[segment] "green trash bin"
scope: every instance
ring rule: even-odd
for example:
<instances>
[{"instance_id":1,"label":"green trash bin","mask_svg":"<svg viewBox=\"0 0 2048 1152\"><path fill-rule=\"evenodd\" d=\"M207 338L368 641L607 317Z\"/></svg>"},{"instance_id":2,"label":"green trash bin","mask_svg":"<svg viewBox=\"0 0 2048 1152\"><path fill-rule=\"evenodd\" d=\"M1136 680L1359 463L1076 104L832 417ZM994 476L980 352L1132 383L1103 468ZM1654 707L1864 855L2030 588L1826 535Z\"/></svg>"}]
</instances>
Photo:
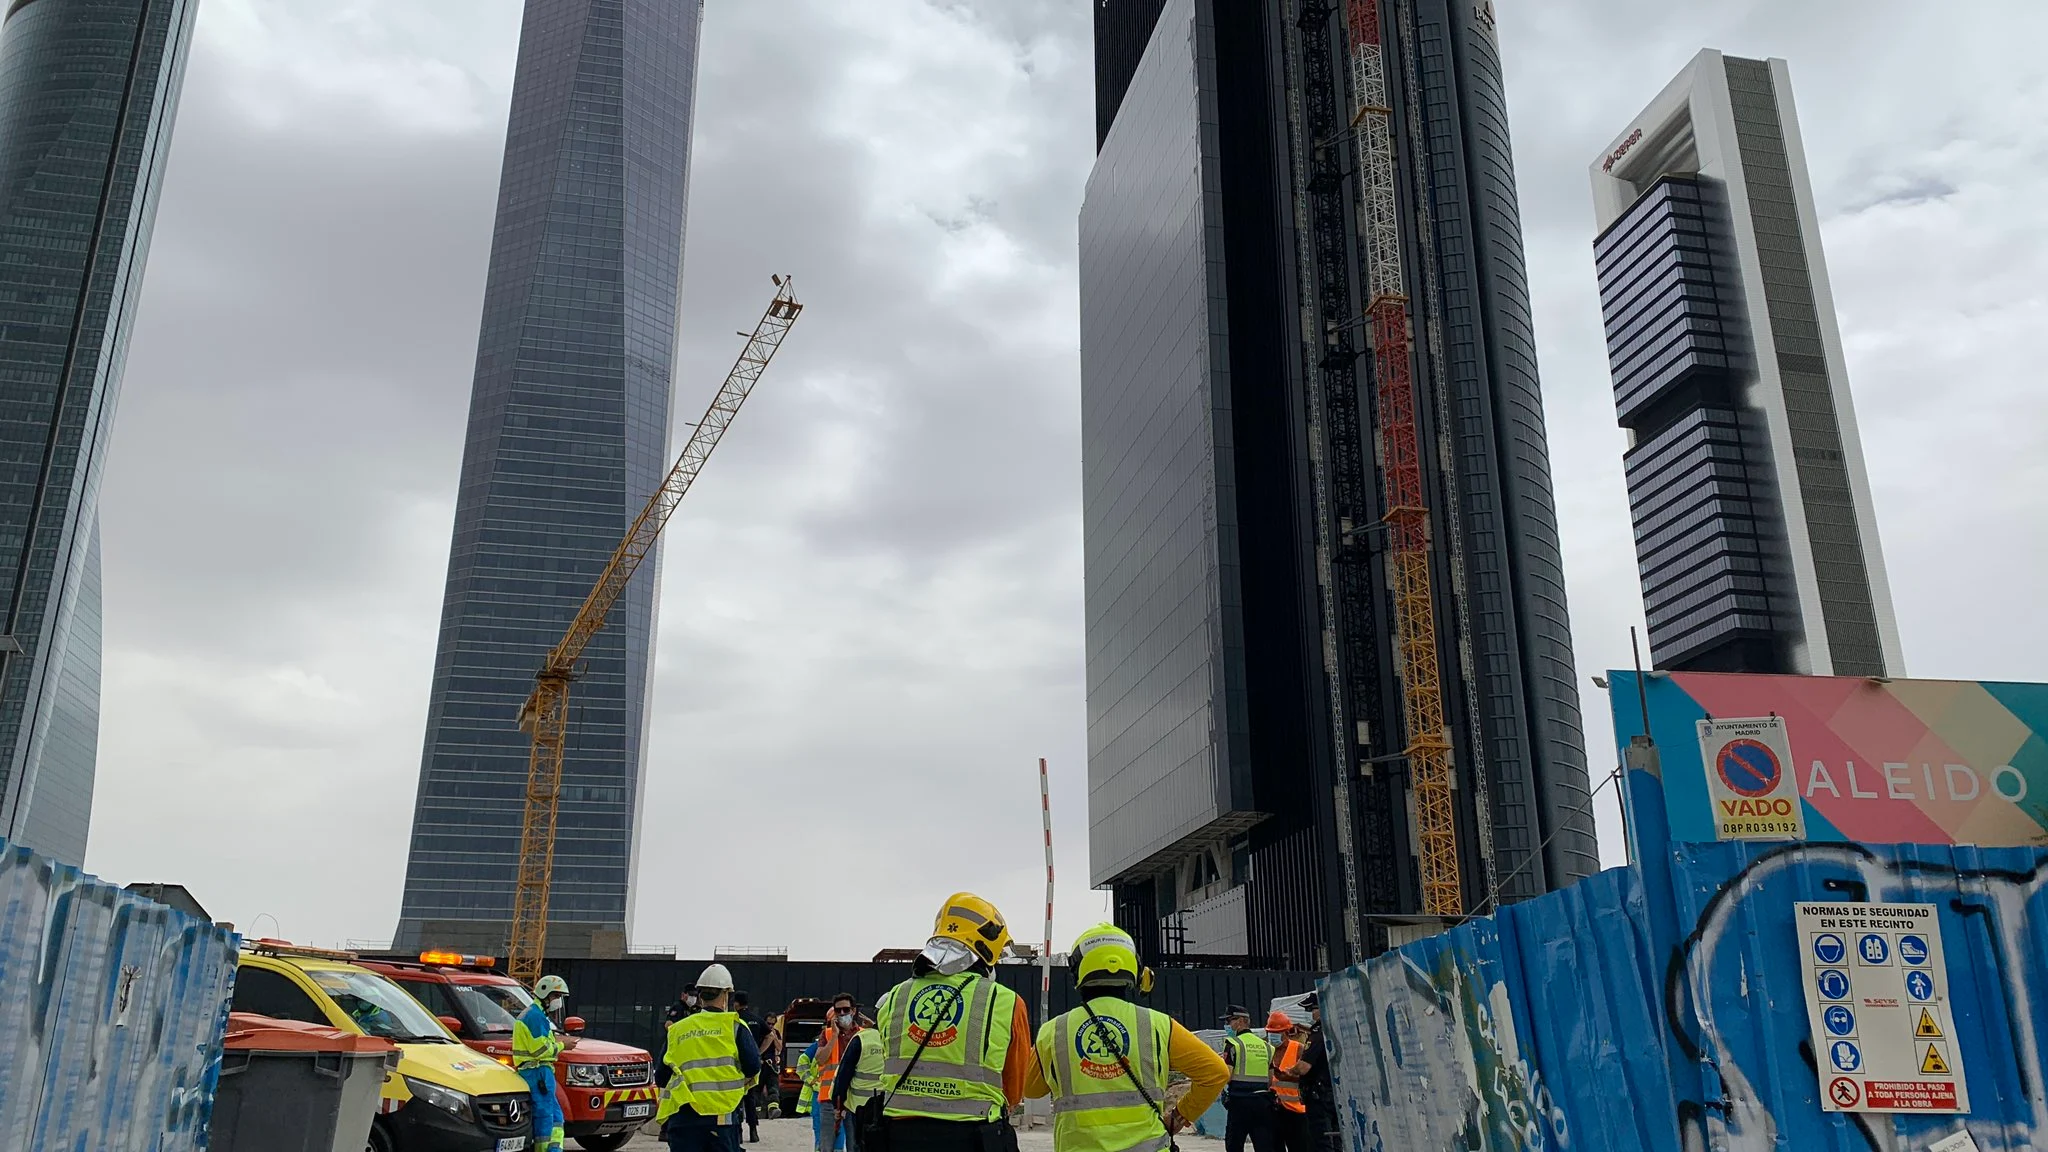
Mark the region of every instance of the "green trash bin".
<instances>
[{"instance_id":1,"label":"green trash bin","mask_svg":"<svg viewBox=\"0 0 2048 1152\"><path fill-rule=\"evenodd\" d=\"M390 1041L322 1026L243 1013L231 1013L220 1076L211 1115L209 1148L214 1152L363 1152L377 1111L387 1069L397 1066L400 1051Z\"/></svg>"}]
</instances>

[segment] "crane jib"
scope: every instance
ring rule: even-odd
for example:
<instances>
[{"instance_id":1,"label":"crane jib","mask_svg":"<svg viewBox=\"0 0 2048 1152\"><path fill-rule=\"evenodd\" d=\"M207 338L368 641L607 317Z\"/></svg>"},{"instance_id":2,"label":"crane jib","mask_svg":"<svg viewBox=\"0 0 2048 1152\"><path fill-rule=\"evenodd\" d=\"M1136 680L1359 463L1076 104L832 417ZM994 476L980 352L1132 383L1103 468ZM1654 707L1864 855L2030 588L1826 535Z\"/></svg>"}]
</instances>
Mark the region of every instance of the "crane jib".
<instances>
[{"instance_id":1,"label":"crane jib","mask_svg":"<svg viewBox=\"0 0 2048 1152\"><path fill-rule=\"evenodd\" d=\"M788 277L777 276L777 291L701 421L697 423L664 482L655 490L618 545L561 641L548 653L530 696L519 712L518 724L532 739L510 941L507 949L508 973L529 987L538 976L546 944L548 910L566 742L567 703L576 663L657 542L661 532L804 309Z\"/></svg>"}]
</instances>

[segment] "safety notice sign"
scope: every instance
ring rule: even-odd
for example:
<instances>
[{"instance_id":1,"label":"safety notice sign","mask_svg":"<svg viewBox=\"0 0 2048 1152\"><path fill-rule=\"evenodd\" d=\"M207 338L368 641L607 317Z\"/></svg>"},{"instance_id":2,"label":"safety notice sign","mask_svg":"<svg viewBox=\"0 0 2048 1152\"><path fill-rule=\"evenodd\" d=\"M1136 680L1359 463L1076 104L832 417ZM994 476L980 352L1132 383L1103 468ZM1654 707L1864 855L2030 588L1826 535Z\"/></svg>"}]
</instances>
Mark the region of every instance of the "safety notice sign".
<instances>
[{"instance_id":1,"label":"safety notice sign","mask_svg":"<svg viewBox=\"0 0 2048 1152\"><path fill-rule=\"evenodd\" d=\"M1748 719L1705 718L1696 722L1718 840L1760 839L1765 840L1803 839L1805 835L1801 805L1784 718L1779 716Z\"/></svg>"},{"instance_id":2,"label":"safety notice sign","mask_svg":"<svg viewBox=\"0 0 2048 1152\"><path fill-rule=\"evenodd\" d=\"M1947 994L1947 979L1935 907L1923 904L1798 903L1795 910L1808 1013L1825 1112L1967 1113L1968 1097Z\"/></svg>"}]
</instances>

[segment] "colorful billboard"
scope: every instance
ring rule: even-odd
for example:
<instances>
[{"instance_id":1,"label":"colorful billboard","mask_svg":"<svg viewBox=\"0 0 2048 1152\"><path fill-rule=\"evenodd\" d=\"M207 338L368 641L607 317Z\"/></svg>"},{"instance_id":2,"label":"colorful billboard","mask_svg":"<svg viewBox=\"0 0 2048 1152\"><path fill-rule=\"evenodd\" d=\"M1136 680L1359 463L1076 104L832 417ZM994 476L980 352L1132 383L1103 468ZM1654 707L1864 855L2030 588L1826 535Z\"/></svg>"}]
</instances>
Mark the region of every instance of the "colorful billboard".
<instances>
[{"instance_id":1,"label":"colorful billboard","mask_svg":"<svg viewBox=\"0 0 2048 1152\"><path fill-rule=\"evenodd\" d=\"M1634 672L1608 673L1617 742L1624 752L1647 723L1658 750L1670 839L1691 842L1746 838L2021 847L2048 845L2048 684L1695 673L1648 673L1639 691ZM1784 811L1794 793L1800 810L1795 816Z\"/></svg>"}]
</instances>

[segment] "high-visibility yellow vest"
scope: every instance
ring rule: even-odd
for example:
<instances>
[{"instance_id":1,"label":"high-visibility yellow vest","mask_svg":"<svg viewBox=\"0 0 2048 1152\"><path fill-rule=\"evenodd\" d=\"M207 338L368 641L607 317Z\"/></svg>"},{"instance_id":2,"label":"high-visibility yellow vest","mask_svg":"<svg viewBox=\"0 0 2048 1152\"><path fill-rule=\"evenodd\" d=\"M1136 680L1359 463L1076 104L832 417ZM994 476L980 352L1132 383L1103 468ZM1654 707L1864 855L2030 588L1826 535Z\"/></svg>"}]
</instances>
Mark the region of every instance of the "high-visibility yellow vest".
<instances>
[{"instance_id":1,"label":"high-visibility yellow vest","mask_svg":"<svg viewBox=\"0 0 2048 1152\"><path fill-rule=\"evenodd\" d=\"M738 1110L750 1081L738 1063L738 1046L735 1033L740 1018L733 1012L701 1011L669 1025L665 1061L672 1071L656 1116L662 1122L686 1106L699 1115L723 1117Z\"/></svg>"},{"instance_id":2,"label":"high-visibility yellow vest","mask_svg":"<svg viewBox=\"0 0 2048 1152\"><path fill-rule=\"evenodd\" d=\"M1156 1104L1163 1109L1169 1076L1169 1043L1173 1022L1166 1014L1105 996L1047 1022L1039 1031L1036 1047L1042 1071L1052 1089L1055 1152L1164 1152L1171 1142Z\"/></svg>"},{"instance_id":3,"label":"high-visibility yellow vest","mask_svg":"<svg viewBox=\"0 0 2048 1152\"><path fill-rule=\"evenodd\" d=\"M1291 1068L1300 1056L1302 1044L1289 1038L1283 1044L1273 1063L1270 1082L1278 1104L1289 1112L1300 1114L1306 1111L1301 1095L1299 1082L1283 1078L1278 1075L1281 1070Z\"/></svg>"},{"instance_id":4,"label":"high-visibility yellow vest","mask_svg":"<svg viewBox=\"0 0 2048 1152\"><path fill-rule=\"evenodd\" d=\"M523 1070L553 1065L566 1044L536 1002L530 1006L514 1021L512 1051L515 1069Z\"/></svg>"},{"instance_id":5,"label":"high-visibility yellow vest","mask_svg":"<svg viewBox=\"0 0 2048 1152\"><path fill-rule=\"evenodd\" d=\"M887 1046L876 1029L866 1029L857 1033L859 1048L845 1103L847 1110L855 1110L879 1092L882 1086Z\"/></svg>"},{"instance_id":6,"label":"high-visibility yellow vest","mask_svg":"<svg viewBox=\"0 0 2048 1152\"><path fill-rule=\"evenodd\" d=\"M883 1040L885 1116L967 1121L999 1119L1008 1107L1001 1078L1010 1044L1018 997L991 977L972 973L954 977L928 975L905 981L890 991L878 1005L876 1034Z\"/></svg>"},{"instance_id":7,"label":"high-visibility yellow vest","mask_svg":"<svg viewBox=\"0 0 2048 1152\"><path fill-rule=\"evenodd\" d=\"M1270 1085L1271 1049L1263 1037L1248 1033L1227 1037L1226 1042L1226 1054L1232 1073L1232 1082L1240 1091L1248 1082L1264 1089Z\"/></svg>"}]
</instances>

